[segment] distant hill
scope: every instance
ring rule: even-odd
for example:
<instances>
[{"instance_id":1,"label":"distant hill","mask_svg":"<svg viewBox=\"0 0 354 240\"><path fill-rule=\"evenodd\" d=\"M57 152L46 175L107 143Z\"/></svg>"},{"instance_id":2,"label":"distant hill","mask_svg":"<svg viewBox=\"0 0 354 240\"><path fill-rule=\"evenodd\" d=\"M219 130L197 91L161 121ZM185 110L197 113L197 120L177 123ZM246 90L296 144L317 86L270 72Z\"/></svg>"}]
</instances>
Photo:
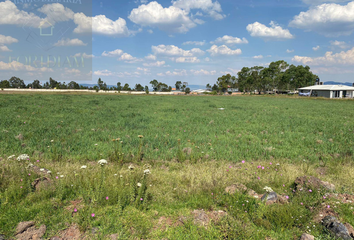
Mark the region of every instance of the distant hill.
<instances>
[{"instance_id":1,"label":"distant hill","mask_svg":"<svg viewBox=\"0 0 354 240\"><path fill-rule=\"evenodd\" d=\"M325 85L340 85L353 86L353 83L347 82L344 83L331 81L328 81L323 83Z\"/></svg>"}]
</instances>

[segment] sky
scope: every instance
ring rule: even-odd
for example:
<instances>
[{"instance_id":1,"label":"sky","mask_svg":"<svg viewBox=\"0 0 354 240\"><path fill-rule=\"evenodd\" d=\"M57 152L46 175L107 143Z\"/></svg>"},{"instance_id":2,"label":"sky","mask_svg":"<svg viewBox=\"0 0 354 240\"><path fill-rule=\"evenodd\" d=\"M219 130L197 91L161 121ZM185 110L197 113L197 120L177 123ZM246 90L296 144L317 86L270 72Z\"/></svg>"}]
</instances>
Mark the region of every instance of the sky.
<instances>
[{"instance_id":1,"label":"sky","mask_svg":"<svg viewBox=\"0 0 354 240\"><path fill-rule=\"evenodd\" d=\"M354 82L354 1L338 0L166 0L151 1L147 0L101 0L96 1L78 0L0 0L0 81L15 76L30 82L37 79L44 83L51 77L57 81L66 82L73 80L79 83L97 83L98 77L110 85L123 84L127 83L132 87L139 83L145 86L153 79L172 85L177 81L188 82L189 85L203 85L215 83L218 77L229 73L236 76L238 71L243 67L262 66L267 67L273 61L284 60L290 64L310 66L312 72L318 75L322 81Z\"/></svg>"}]
</instances>

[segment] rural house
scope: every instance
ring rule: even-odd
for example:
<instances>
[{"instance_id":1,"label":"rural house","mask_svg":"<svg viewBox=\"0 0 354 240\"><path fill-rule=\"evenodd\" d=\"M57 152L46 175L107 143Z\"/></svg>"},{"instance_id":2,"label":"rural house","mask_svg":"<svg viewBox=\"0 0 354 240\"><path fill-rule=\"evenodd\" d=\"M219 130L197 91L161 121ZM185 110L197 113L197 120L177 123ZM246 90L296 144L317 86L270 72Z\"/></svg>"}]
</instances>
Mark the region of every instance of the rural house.
<instances>
[{"instance_id":1,"label":"rural house","mask_svg":"<svg viewBox=\"0 0 354 240\"><path fill-rule=\"evenodd\" d=\"M343 85L316 85L312 86L300 88L299 89L299 95L302 96L327 97L325 98L354 98L354 87L347 86Z\"/></svg>"}]
</instances>

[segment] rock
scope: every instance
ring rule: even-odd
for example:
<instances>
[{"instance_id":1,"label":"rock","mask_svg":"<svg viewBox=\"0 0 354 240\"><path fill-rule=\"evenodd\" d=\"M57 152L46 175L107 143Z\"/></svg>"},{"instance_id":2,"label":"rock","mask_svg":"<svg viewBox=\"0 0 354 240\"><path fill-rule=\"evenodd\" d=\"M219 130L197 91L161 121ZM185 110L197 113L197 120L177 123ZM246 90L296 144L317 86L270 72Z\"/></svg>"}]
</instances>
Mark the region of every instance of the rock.
<instances>
[{"instance_id":1,"label":"rock","mask_svg":"<svg viewBox=\"0 0 354 240\"><path fill-rule=\"evenodd\" d=\"M239 183L235 183L237 184L234 184L225 188L225 192L232 194L233 194L237 191L242 193L246 191L247 191L247 187L244 185Z\"/></svg>"},{"instance_id":2,"label":"rock","mask_svg":"<svg viewBox=\"0 0 354 240\"><path fill-rule=\"evenodd\" d=\"M269 192L271 193L267 193L262 196L261 201L266 201L266 204L272 204L276 202L277 202L278 198L276 193L274 192Z\"/></svg>"},{"instance_id":3,"label":"rock","mask_svg":"<svg viewBox=\"0 0 354 240\"><path fill-rule=\"evenodd\" d=\"M63 239L57 236L53 236L55 237L50 238L50 240L63 240Z\"/></svg>"},{"instance_id":4,"label":"rock","mask_svg":"<svg viewBox=\"0 0 354 240\"><path fill-rule=\"evenodd\" d=\"M21 141L25 138L22 136L24 135L20 134L16 136L15 137L15 138Z\"/></svg>"},{"instance_id":5,"label":"rock","mask_svg":"<svg viewBox=\"0 0 354 240\"><path fill-rule=\"evenodd\" d=\"M30 221L32 222L24 222L19 224L17 229L16 229L18 233L16 234L16 238L20 240L40 240L43 235L44 235L46 231L46 227L45 225L41 225L39 229L36 229L34 225L34 222Z\"/></svg>"},{"instance_id":6,"label":"rock","mask_svg":"<svg viewBox=\"0 0 354 240\"><path fill-rule=\"evenodd\" d=\"M302 235L300 239L301 240L314 240L314 236L313 236L309 234L306 233L302 234Z\"/></svg>"},{"instance_id":7,"label":"rock","mask_svg":"<svg viewBox=\"0 0 354 240\"><path fill-rule=\"evenodd\" d=\"M119 235L117 234L112 234L108 237L112 240L117 240Z\"/></svg>"},{"instance_id":8,"label":"rock","mask_svg":"<svg viewBox=\"0 0 354 240\"><path fill-rule=\"evenodd\" d=\"M344 225L347 229L349 233L349 234L354 240L354 230L353 225L352 227L349 223L345 223Z\"/></svg>"},{"instance_id":9,"label":"rock","mask_svg":"<svg viewBox=\"0 0 354 240\"><path fill-rule=\"evenodd\" d=\"M81 233L76 225L72 225L71 227L63 231L62 231L61 235L60 235L62 239L69 240L75 240L82 239Z\"/></svg>"},{"instance_id":10,"label":"rock","mask_svg":"<svg viewBox=\"0 0 354 240\"><path fill-rule=\"evenodd\" d=\"M33 226L34 226L35 223L32 221L27 221L25 222L20 222L17 226L15 235L19 234L25 231L29 228Z\"/></svg>"},{"instance_id":11,"label":"rock","mask_svg":"<svg viewBox=\"0 0 354 240\"><path fill-rule=\"evenodd\" d=\"M32 182L32 185L35 190L47 189L51 183L50 179L46 177L40 177L42 178L38 178L33 181L35 182Z\"/></svg>"},{"instance_id":12,"label":"rock","mask_svg":"<svg viewBox=\"0 0 354 240\"><path fill-rule=\"evenodd\" d=\"M285 204L288 203L288 199L284 196L280 195L278 195L278 201L277 202L281 204Z\"/></svg>"},{"instance_id":13,"label":"rock","mask_svg":"<svg viewBox=\"0 0 354 240\"><path fill-rule=\"evenodd\" d=\"M348 229L339 221L338 221L336 217L332 216L327 216L322 219L322 223L333 236L334 234L334 237L346 240L352 240L352 238L349 234Z\"/></svg>"},{"instance_id":14,"label":"rock","mask_svg":"<svg viewBox=\"0 0 354 240\"><path fill-rule=\"evenodd\" d=\"M192 151L192 148L188 147L187 147L183 149L183 152L187 154L188 155L190 155Z\"/></svg>"},{"instance_id":15,"label":"rock","mask_svg":"<svg viewBox=\"0 0 354 240\"><path fill-rule=\"evenodd\" d=\"M208 225L210 220L208 216L205 212L204 210L194 210L192 213L194 217L194 224L202 226L206 226Z\"/></svg>"},{"instance_id":16,"label":"rock","mask_svg":"<svg viewBox=\"0 0 354 240\"><path fill-rule=\"evenodd\" d=\"M5 235L1 234L0 235L0 240L6 240L5 237Z\"/></svg>"},{"instance_id":17,"label":"rock","mask_svg":"<svg viewBox=\"0 0 354 240\"><path fill-rule=\"evenodd\" d=\"M325 188L326 190L333 191L335 190L335 185L331 184L332 183L322 181L319 179L315 177L311 176L304 176L296 178L295 182L296 187L295 187L297 191L300 191L306 189L312 189L312 190L316 189Z\"/></svg>"}]
</instances>

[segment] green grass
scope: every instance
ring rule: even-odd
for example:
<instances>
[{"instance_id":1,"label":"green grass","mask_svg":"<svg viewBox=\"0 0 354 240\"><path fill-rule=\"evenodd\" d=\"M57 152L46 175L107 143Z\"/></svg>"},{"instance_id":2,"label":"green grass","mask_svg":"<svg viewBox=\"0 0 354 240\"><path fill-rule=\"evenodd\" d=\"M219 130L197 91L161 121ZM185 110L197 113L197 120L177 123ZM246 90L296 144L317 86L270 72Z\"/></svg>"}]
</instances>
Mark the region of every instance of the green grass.
<instances>
[{"instance_id":1,"label":"green grass","mask_svg":"<svg viewBox=\"0 0 354 240\"><path fill-rule=\"evenodd\" d=\"M337 194L354 194L353 134L354 129L352 101L344 101L287 97L250 96L148 96L72 94L0 94L0 234L5 234L9 238L13 237L17 224L22 221L34 220L37 226L43 224L47 225L46 239L56 235L74 223L92 239L107 239L110 234L117 234L119 239L266 239L295 239L305 232L311 233L318 239L332 239L314 218L328 204L342 221L353 225L353 203L342 203L334 197L323 199L324 191L293 193L294 181L298 176L311 175L335 184ZM241 183L263 195L265 186L269 186L278 193L289 196L289 204L265 205L259 200L242 193L232 195L225 193L225 187L235 183ZM192 212L196 209L203 209L207 212L223 209L228 215L203 227L194 223ZM27 167L29 163L52 171L50 187L35 191L31 183L44 174ZM6 159L13 154L28 154L31 160ZM108 160L108 165L102 167L96 162L103 158ZM169 219L169 224L161 224L162 218ZM144 169L150 169L151 174L144 175ZM23 134L23 141L14 137ZM134 170L127 169L130 164L134 166ZM91 234L93 228L98 234ZM181 225L180 218L185 219Z\"/></svg>"},{"instance_id":2,"label":"green grass","mask_svg":"<svg viewBox=\"0 0 354 240\"><path fill-rule=\"evenodd\" d=\"M81 161L107 158L112 154L115 143L110 140L118 137L123 141L122 150L127 160L138 159L142 150L144 159L158 159L171 160L179 156L178 139L180 139L180 148L193 147L192 158L197 160L208 154L211 159L232 161L266 159L288 159L294 161L305 159L312 161L330 161L335 153L341 157L353 156L353 144L354 119L353 101L343 101L301 98L268 97L264 96L251 97L185 96L141 96L52 94L20 94L16 95L0 95L0 106L1 110L0 121L0 155L7 156L14 154L25 153L47 159ZM144 135L141 151L139 150L140 140L137 135ZM20 141L14 137L23 134L24 140ZM224 111L217 108L224 107Z\"/></svg>"}]
</instances>

